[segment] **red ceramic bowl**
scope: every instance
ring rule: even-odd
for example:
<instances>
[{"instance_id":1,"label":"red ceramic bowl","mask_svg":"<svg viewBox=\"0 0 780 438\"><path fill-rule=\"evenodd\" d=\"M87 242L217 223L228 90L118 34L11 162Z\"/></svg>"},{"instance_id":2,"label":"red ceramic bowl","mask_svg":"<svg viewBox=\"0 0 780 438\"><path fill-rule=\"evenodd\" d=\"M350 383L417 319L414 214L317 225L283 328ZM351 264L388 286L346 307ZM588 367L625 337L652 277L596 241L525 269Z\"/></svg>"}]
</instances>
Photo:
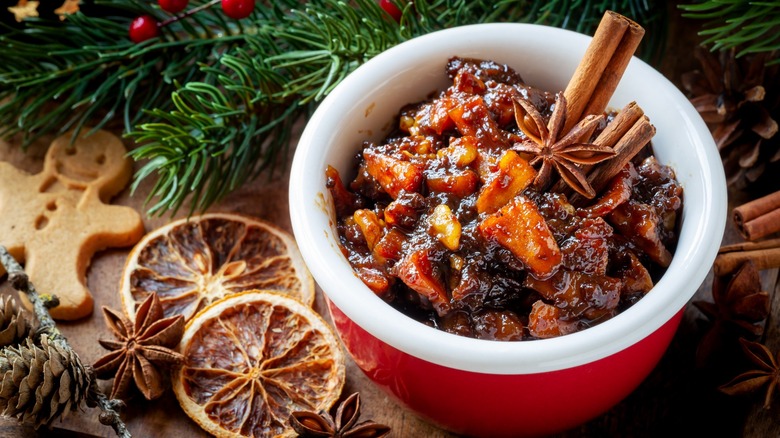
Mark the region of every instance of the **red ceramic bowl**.
<instances>
[{"instance_id":1,"label":"red ceramic bowl","mask_svg":"<svg viewBox=\"0 0 780 438\"><path fill-rule=\"evenodd\" d=\"M466 338L433 329L401 314L373 294L356 276L338 248L331 197L325 186L325 166L334 165L347 180L353 176L353 158L364 139L381 140L401 106L420 100L448 84L443 68L451 55L489 59L514 67L529 84L552 91L563 89L591 40L586 36L554 28L521 24L485 24L444 30L408 41L373 58L350 75L323 101L308 123L297 148L290 179L290 206L294 233L307 265L326 296L334 324L349 353L366 375L409 410L451 431L477 436L508 436L548 434L574 427L608 410L638 386L660 359L678 326L683 309L708 273L720 243L726 220L726 186L721 162L709 131L687 99L668 80L638 59L633 59L610 104L617 109L635 99L658 130L653 142L657 159L673 167L685 190L681 232L673 261L665 274L645 297L615 318L583 331L553 339L509 343Z\"/></svg>"}]
</instances>

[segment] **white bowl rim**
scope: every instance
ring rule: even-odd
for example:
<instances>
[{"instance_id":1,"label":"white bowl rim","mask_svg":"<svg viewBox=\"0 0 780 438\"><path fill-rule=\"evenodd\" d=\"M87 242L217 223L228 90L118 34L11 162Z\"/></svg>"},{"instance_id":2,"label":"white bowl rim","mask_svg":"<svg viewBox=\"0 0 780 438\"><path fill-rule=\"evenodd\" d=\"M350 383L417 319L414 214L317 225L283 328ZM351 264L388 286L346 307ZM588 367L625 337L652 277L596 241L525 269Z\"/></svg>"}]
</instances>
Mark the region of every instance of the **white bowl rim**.
<instances>
[{"instance_id":1,"label":"white bowl rim","mask_svg":"<svg viewBox=\"0 0 780 438\"><path fill-rule=\"evenodd\" d=\"M491 23L463 26L433 32L402 43L372 58L343 80L318 107L302 133L291 168L289 193L292 226L298 245L313 276L330 300L356 324L378 339L401 351L429 362L460 370L497 374L527 374L559 370L586 364L615 354L653 333L682 309L709 272L720 244L726 220L726 184L721 162L709 131L694 108L675 86L654 69L637 58L633 58L624 78L634 75L661 87L690 130L688 139L692 141L702 172L694 177L701 179L706 195L697 206L702 211L685 211L701 222L692 232L698 244L685 254L677 252L669 269L650 293L616 317L583 331L551 339L516 342L504 342L480 340L450 334L421 324L395 310L373 294L342 260L333 263L333 237L329 231L313 226L313 218L323 210L322 203L330 195L312 192L312 187L324 187L324 167L318 168L324 152L313 145L326 127L338 120L334 114L347 107L343 101L356 92L372 90L365 85L376 81L391 60L406 62L399 54L425 50L435 44L441 45L460 38L479 38L498 35L516 37L533 34L542 39L552 38L584 49L591 38L571 31L539 25L512 23ZM321 181L312 184L312 173L317 173ZM683 290L687 293L669 293L667 289ZM691 207L687 198L684 209Z\"/></svg>"}]
</instances>

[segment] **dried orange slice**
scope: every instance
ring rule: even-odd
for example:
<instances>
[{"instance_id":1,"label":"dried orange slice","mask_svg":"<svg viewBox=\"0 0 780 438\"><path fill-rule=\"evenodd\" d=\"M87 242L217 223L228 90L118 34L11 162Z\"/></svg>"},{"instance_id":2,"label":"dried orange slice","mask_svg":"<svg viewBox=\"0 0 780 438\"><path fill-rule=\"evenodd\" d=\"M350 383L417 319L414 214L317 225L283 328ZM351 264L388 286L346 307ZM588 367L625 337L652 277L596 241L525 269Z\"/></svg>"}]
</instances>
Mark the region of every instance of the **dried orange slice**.
<instances>
[{"instance_id":1,"label":"dried orange slice","mask_svg":"<svg viewBox=\"0 0 780 438\"><path fill-rule=\"evenodd\" d=\"M256 289L278 290L311 305L315 296L314 282L293 239L288 233L269 223L242 215L223 213L210 213L170 223L147 234L133 249L128 257L121 281L120 292L125 313L134 321L136 307L152 292L157 292L166 316L181 314L188 320L207 305L232 293Z\"/></svg>"},{"instance_id":2,"label":"dried orange slice","mask_svg":"<svg viewBox=\"0 0 780 438\"><path fill-rule=\"evenodd\" d=\"M196 315L187 325L178 349L185 357L185 362L173 375L173 390L184 411L205 430L219 437L262 437L295 436L287 420L292 412L328 410L339 397L345 380L345 357L335 336L323 319L311 308L289 297L268 291L249 291L230 296L214 303Z\"/></svg>"}]
</instances>

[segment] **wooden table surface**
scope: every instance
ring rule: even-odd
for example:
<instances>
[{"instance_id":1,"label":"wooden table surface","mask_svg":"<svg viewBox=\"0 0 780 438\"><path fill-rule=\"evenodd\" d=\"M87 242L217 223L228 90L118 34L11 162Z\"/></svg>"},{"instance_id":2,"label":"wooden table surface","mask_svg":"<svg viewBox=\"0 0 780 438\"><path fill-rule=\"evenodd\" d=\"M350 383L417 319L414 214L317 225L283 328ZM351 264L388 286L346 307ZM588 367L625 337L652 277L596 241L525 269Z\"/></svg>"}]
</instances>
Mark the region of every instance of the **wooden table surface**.
<instances>
[{"instance_id":1,"label":"wooden table surface","mask_svg":"<svg viewBox=\"0 0 780 438\"><path fill-rule=\"evenodd\" d=\"M607 413L576 429L557 435L561 437L596 436L657 436L670 433L678 434L757 437L780 436L780 396L770 410L761 409L762 397L728 397L714 390L723 381L717 370L696 368L694 361L696 347L706 327L698 310L693 306L687 306L682 323L668 351L654 371L636 391ZM118 292L119 278L128 250L109 250L100 253L94 258L88 274L88 284L95 298L95 311L92 316L78 322L57 324L85 363L92 363L105 352L96 341L100 338L110 338L99 309L102 305L121 310ZM370 419L392 426L394 437L454 437L416 417L390 400L374 386L350 359L344 395L359 391L363 404L362 420ZM172 393L156 401L133 400L123 415L130 431L135 437L199 437L208 435L183 414ZM263 176L231 195L213 210L219 211L236 211L260 217L291 231L287 199L287 174L278 173L270 178ZM13 419L0 419L0 437L50 437L115 436L110 428L99 424L97 409L85 409L53 424L53 428L37 430L19 425ZM669 54L659 68L671 81L678 83L680 73L695 67L690 52L696 38L690 23L673 16L670 22ZM36 143L24 154L14 140L0 143L0 158L31 172L39 172L43 156L51 137ZM767 345L776 350L780 348L780 296L776 270L762 272L764 288L773 294L773 322L767 330ZM132 206L144 212L143 201L152 181L147 181L132 198L126 189L113 203ZM711 273L693 298L710 300ZM166 223L170 217L155 218L143 217L147 232ZM730 222L727 227L724 243L740 241ZM747 197L744 193L730 192L730 205L737 205ZM0 294L15 294L4 279L0 279ZM315 307L321 314L326 314L319 288ZM111 381L102 381L106 389Z\"/></svg>"}]
</instances>

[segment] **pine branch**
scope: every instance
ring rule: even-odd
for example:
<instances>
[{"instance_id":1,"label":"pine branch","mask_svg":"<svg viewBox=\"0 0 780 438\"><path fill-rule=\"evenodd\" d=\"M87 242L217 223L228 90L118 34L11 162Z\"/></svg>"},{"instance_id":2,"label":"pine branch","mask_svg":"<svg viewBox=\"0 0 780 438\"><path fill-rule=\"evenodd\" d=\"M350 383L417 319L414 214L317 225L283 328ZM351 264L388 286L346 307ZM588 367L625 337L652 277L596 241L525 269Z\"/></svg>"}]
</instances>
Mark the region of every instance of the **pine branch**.
<instances>
[{"instance_id":1,"label":"pine branch","mask_svg":"<svg viewBox=\"0 0 780 438\"><path fill-rule=\"evenodd\" d=\"M127 135L139 144L131 156L145 163L134 180L134 188L149 177L157 180L147 200L151 213L175 212L189 199L191 211L203 210L267 168L274 168L286 152L293 125L355 68L382 51L415 36L458 25L499 21L540 23L591 33L606 8L626 14L648 27L648 36L661 35L664 7L642 0L601 1L435 0L395 1L404 13L398 24L372 0L316 0L304 2L290 0L258 2L253 14L245 20L228 20L218 7L205 10L163 28L163 36L137 45L130 42L126 33L131 19L145 13L163 20L166 16L155 3L144 0L94 1L94 11L85 6L65 21L33 19L20 28L9 26L0 38L0 55L11 61L0 66L0 126L0 136L23 132L25 145L41 135L61 132L90 125L97 129L116 119L123 119ZM198 7L208 0L192 0L189 7Z\"/></svg>"},{"instance_id":2,"label":"pine branch","mask_svg":"<svg viewBox=\"0 0 780 438\"><path fill-rule=\"evenodd\" d=\"M716 0L710 0L698 3L678 5L685 11L682 16L706 21L703 30L698 34L707 38L701 44L709 47L714 51L738 48L736 56L740 57L752 53L769 53L780 49L780 1ZM780 63L780 58L775 58L770 64Z\"/></svg>"},{"instance_id":3,"label":"pine branch","mask_svg":"<svg viewBox=\"0 0 780 438\"><path fill-rule=\"evenodd\" d=\"M0 22L0 52L4 61L0 66L0 135L8 137L17 133L23 133L23 147L45 134L61 134L75 128L74 139L88 123L95 131L116 119L123 120L127 130L141 119L139 108L167 108L175 80L185 83L198 78L197 62L208 62L213 53L241 38L235 35L239 30L236 24L226 22L216 14L203 14L196 23L189 21L176 23L163 29L166 39L134 44L127 37L129 25L133 18L142 14L164 17L154 3L140 0L98 1L83 6L82 12L71 15L65 20L28 18L22 28ZM181 38L181 33L192 35L214 34L218 30L225 35L218 38Z\"/></svg>"}]
</instances>

